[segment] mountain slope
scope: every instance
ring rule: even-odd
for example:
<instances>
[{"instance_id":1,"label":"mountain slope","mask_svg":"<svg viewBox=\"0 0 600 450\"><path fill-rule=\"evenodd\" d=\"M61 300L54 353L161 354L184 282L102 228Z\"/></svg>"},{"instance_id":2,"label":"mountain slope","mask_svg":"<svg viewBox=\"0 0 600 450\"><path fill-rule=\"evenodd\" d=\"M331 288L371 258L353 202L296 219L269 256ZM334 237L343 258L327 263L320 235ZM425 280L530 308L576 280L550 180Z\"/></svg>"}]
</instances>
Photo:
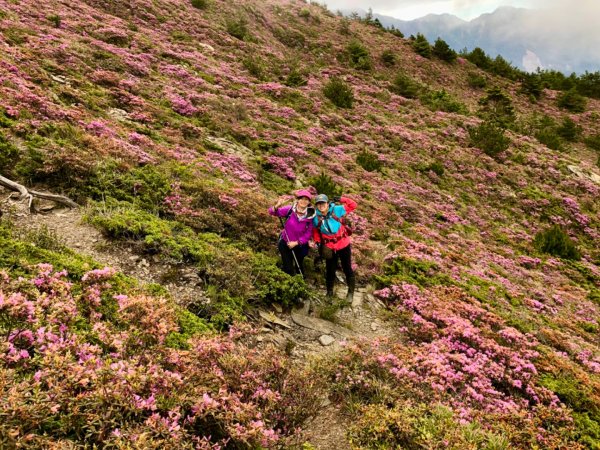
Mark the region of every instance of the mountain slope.
<instances>
[{"instance_id":1,"label":"mountain slope","mask_svg":"<svg viewBox=\"0 0 600 450\"><path fill-rule=\"evenodd\" d=\"M0 2L0 173L25 185L68 195L86 207L87 220L116 242L173 268L172 278L192 267L201 281L197 302L170 298L161 286L141 286L43 237L20 234L9 222L1 222L0 334L7 336L0 346L1 443L31 442L38 447L98 444L151 448L292 446L298 430L318 413L322 395L345 408L348 437L359 448L411 446L473 448L484 443L495 448L595 448L600 421L598 327L600 204L595 151L576 139L555 151L540 142L540 133L571 117L587 138L596 134L600 103L590 98L585 113L571 114L557 107L557 93L549 90L534 104L514 83L486 75L462 59L451 65L415 55L410 42L365 24L343 20L319 6L297 1L189 2L170 0L141 1ZM328 187L321 173L328 174L342 192L355 200L353 249L359 280L390 306L389 326L398 330L390 339L352 342L324 364L310 365L257 343L255 331L235 326L253 306L292 305L298 297L318 297L312 284L322 283L319 268L309 268L309 283L285 275L276 266L277 223L265 211L279 197L301 186ZM489 113L479 102L490 93L469 84L475 73L505 93L516 112L507 130L508 148L492 156L472 144L471 133ZM583 257L570 259L544 253L535 236L560 224ZM352 108L337 107L323 92L334 78L353 92ZM419 86L419 96L399 96L398 73Z\"/></svg>"}]
</instances>

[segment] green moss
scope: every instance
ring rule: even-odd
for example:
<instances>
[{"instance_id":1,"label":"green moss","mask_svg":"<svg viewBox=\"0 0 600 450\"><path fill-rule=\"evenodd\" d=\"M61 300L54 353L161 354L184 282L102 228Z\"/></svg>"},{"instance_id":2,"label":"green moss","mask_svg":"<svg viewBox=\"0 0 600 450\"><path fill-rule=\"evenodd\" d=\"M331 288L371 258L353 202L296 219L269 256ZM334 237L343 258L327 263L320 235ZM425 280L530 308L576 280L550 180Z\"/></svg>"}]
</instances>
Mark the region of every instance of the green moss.
<instances>
[{"instance_id":1,"label":"green moss","mask_svg":"<svg viewBox=\"0 0 600 450\"><path fill-rule=\"evenodd\" d=\"M169 348L185 349L189 349L189 338L199 334L203 334L211 330L210 324L205 320L197 316L191 312L185 309L177 309L177 318L179 329L179 331L170 333L166 338L165 343Z\"/></svg>"},{"instance_id":2,"label":"green moss","mask_svg":"<svg viewBox=\"0 0 600 450\"><path fill-rule=\"evenodd\" d=\"M455 284L449 276L439 272L439 267L437 264L425 261L417 261L401 256L395 258L383 268L384 275L375 275L374 279L378 285L382 287L405 282L415 284L424 287L439 285L451 285Z\"/></svg>"}]
</instances>

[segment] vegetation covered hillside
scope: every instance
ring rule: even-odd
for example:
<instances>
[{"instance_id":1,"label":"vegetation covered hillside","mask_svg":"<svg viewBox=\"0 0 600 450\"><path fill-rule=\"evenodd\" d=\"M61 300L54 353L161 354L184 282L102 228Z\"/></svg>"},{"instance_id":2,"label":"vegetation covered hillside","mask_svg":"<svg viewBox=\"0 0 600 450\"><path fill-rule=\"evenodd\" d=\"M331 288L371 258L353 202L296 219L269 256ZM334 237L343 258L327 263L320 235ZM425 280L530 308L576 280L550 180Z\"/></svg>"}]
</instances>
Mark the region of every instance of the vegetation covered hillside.
<instances>
[{"instance_id":1,"label":"vegetation covered hillside","mask_svg":"<svg viewBox=\"0 0 600 450\"><path fill-rule=\"evenodd\" d=\"M8 179L28 189L64 195L80 204L86 221L99 229L118 248L127 248L172 269L164 285L190 269L200 278L201 295L183 302L159 284L146 284L77 252L46 231L25 232L18 226L15 199L3 201L0 228L0 448L316 448L302 434L327 399L339 407L347 444L355 448L545 448L600 448L600 101L573 91L558 92L526 78L516 81L490 73L421 36L407 38L369 22L340 18L322 6L299 1L141 0L118 2L103 0L0 0L0 171L8 198ZM289 309L301 298L319 298L320 268L310 268L308 284L279 270L275 246L278 224L266 211L280 196L308 186L331 195L343 193L355 201L353 247L359 282L385 303L390 337L353 340L320 360L294 358L291 349L260 345L249 312L276 302Z\"/></svg>"}]
</instances>

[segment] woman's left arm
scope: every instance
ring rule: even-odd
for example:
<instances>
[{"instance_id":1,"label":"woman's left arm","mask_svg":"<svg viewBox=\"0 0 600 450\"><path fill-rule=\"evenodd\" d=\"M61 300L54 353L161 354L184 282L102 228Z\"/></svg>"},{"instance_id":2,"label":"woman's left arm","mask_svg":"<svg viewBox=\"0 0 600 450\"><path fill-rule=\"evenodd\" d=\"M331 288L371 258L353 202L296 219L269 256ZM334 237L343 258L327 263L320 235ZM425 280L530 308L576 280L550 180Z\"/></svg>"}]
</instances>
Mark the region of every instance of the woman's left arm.
<instances>
[{"instance_id":1,"label":"woman's left arm","mask_svg":"<svg viewBox=\"0 0 600 450\"><path fill-rule=\"evenodd\" d=\"M353 200L347 197L343 196L340 199L340 204L341 202L344 207L345 211L347 214L352 212L356 209L357 205L357 203Z\"/></svg>"}]
</instances>

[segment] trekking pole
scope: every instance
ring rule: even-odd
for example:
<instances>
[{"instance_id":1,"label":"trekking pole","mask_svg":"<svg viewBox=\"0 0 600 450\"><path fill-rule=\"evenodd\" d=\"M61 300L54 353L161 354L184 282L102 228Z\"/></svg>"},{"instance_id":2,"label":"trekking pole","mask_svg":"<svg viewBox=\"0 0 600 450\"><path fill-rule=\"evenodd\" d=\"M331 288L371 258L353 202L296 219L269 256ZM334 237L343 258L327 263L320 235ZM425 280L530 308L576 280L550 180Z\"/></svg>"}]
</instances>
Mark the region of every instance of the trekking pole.
<instances>
[{"instance_id":1,"label":"trekking pole","mask_svg":"<svg viewBox=\"0 0 600 450\"><path fill-rule=\"evenodd\" d=\"M304 275L300 266L293 248L289 250L291 250L294 260L299 271L302 276L303 278L304 276ZM281 225L282 225L283 233L285 233L286 236L289 242L289 234L288 236L286 229L285 231L285 226L282 218L280 217L279 217Z\"/></svg>"}]
</instances>

